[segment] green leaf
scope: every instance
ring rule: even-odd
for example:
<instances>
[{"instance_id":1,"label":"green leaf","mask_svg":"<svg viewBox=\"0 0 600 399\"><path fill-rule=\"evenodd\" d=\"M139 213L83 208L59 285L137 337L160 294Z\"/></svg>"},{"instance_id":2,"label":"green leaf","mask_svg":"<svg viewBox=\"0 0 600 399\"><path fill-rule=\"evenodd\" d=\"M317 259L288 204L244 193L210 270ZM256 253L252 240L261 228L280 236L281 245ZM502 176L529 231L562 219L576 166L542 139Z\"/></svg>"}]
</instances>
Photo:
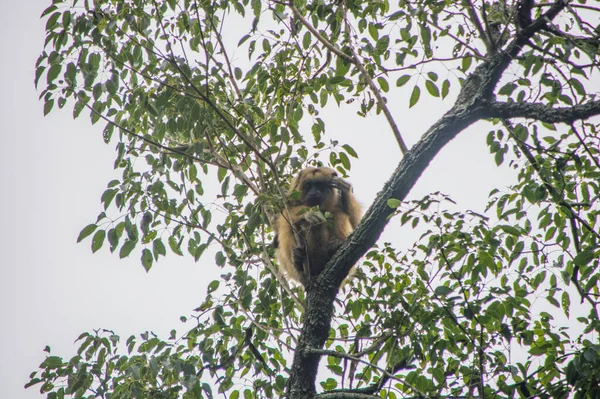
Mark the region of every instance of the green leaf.
<instances>
[{"instance_id":1,"label":"green leaf","mask_svg":"<svg viewBox=\"0 0 600 399\"><path fill-rule=\"evenodd\" d=\"M97 252L102 246L104 242L106 235L106 231L104 230L100 230L98 231L97 231L92 240L91 248L93 253Z\"/></svg>"},{"instance_id":2,"label":"green leaf","mask_svg":"<svg viewBox=\"0 0 600 399\"><path fill-rule=\"evenodd\" d=\"M434 72L428 72L427 74L428 78L434 82L437 82L438 78L438 75Z\"/></svg>"},{"instance_id":3,"label":"green leaf","mask_svg":"<svg viewBox=\"0 0 600 399\"><path fill-rule=\"evenodd\" d=\"M49 85L57 78L62 69L62 68L61 64L52 64L47 74L46 78Z\"/></svg>"},{"instance_id":4,"label":"green leaf","mask_svg":"<svg viewBox=\"0 0 600 399\"><path fill-rule=\"evenodd\" d=\"M342 163L342 164L346 170L349 170L351 166L350 163L350 161L348 157L345 152L340 152L339 154L339 158Z\"/></svg>"},{"instance_id":5,"label":"green leaf","mask_svg":"<svg viewBox=\"0 0 600 399\"><path fill-rule=\"evenodd\" d=\"M220 281L218 280L214 280L209 284L207 289L207 293L211 293L215 291L219 287L220 283Z\"/></svg>"},{"instance_id":6,"label":"green leaf","mask_svg":"<svg viewBox=\"0 0 600 399\"><path fill-rule=\"evenodd\" d=\"M348 154L354 158L358 158L358 156L354 149L349 145L345 144L341 146Z\"/></svg>"},{"instance_id":7,"label":"green leaf","mask_svg":"<svg viewBox=\"0 0 600 399\"><path fill-rule=\"evenodd\" d=\"M363 309L362 302L360 301L357 301L353 302L351 310L352 312L352 317L357 320L358 320L361 315L362 315Z\"/></svg>"},{"instance_id":8,"label":"green leaf","mask_svg":"<svg viewBox=\"0 0 600 399\"><path fill-rule=\"evenodd\" d=\"M52 4L52 5L45 9L41 15L40 18L42 18L54 11L57 10L57 6L54 4Z\"/></svg>"},{"instance_id":9,"label":"green leaf","mask_svg":"<svg viewBox=\"0 0 600 399\"><path fill-rule=\"evenodd\" d=\"M446 98L449 92L450 85L450 81L447 79L443 81L441 93L442 99Z\"/></svg>"},{"instance_id":10,"label":"green leaf","mask_svg":"<svg viewBox=\"0 0 600 399\"><path fill-rule=\"evenodd\" d=\"M90 224L83 229L82 229L77 239L78 244L80 242L95 231L96 230L98 226L95 224Z\"/></svg>"},{"instance_id":11,"label":"green leaf","mask_svg":"<svg viewBox=\"0 0 600 399\"><path fill-rule=\"evenodd\" d=\"M382 77L378 77L377 80L378 83L382 91L387 93L389 90L389 85L387 81L387 80Z\"/></svg>"},{"instance_id":12,"label":"green leaf","mask_svg":"<svg viewBox=\"0 0 600 399\"><path fill-rule=\"evenodd\" d=\"M495 162L499 167L504 161L504 151L497 151L494 157L495 161Z\"/></svg>"},{"instance_id":13,"label":"green leaf","mask_svg":"<svg viewBox=\"0 0 600 399\"><path fill-rule=\"evenodd\" d=\"M159 255L166 256L166 249L161 239L159 238L160 239L155 239L153 242L153 252L156 260L157 258L158 260Z\"/></svg>"},{"instance_id":14,"label":"green leaf","mask_svg":"<svg viewBox=\"0 0 600 399\"><path fill-rule=\"evenodd\" d=\"M397 209L401 204L401 201L397 199L393 198L391 198L387 200L387 206L393 209Z\"/></svg>"},{"instance_id":15,"label":"green leaf","mask_svg":"<svg viewBox=\"0 0 600 399\"><path fill-rule=\"evenodd\" d=\"M406 12L402 10L395 12L388 17L389 21L394 21L399 19L403 16L406 15Z\"/></svg>"},{"instance_id":16,"label":"green leaf","mask_svg":"<svg viewBox=\"0 0 600 399\"><path fill-rule=\"evenodd\" d=\"M411 76L406 74L397 79L396 85L397 87L401 87L407 83L410 80Z\"/></svg>"},{"instance_id":17,"label":"green leaf","mask_svg":"<svg viewBox=\"0 0 600 399\"><path fill-rule=\"evenodd\" d=\"M430 95L431 95L434 97L438 97L440 96L438 87L437 86L434 82L430 80L426 80L425 84L426 88Z\"/></svg>"},{"instance_id":18,"label":"green leaf","mask_svg":"<svg viewBox=\"0 0 600 399\"><path fill-rule=\"evenodd\" d=\"M513 92L517 87L517 85L511 82L504 85L498 92L499 95L506 95L508 96L512 94Z\"/></svg>"},{"instance_id":19,"label":"green leaf","mask_svg":"<svg viewBox=\"0 0 600 399\"><path fill-rule=\"evenodd\" d=\"M369 23L368 30L368 31L370 35L374 40L378 40L379 36L379 31L376 25L377 24Z\"/></svg>"},{"instance_id":20,"label":"green leaf","mask_svg":"<svg viewBox=\"0 0 600 399\"><path fill-rule=\"evenodd\" d=\"M430 28L426 25L425 24L420 26L421 39L426 50L426 52L429 52L430 45L431 39L431 32Z\"/></svg>"},{"instance_id":21,"label":"green leaf","mask_svg":"<svg viewBox=\"0 0 600 399\"><path fill-rule=\"evenodd\" d=\"M420 90L419 86L414 86L410 99L409 104L409 108L411 108L415 105L416 105L419 99L420 95Z\"/></svg>"},{"instance_id":22,"label":"green leaf","mask_svg":"<svg viewBox=\"0 0 600 399\"><path fill-rule=\"evenodd\" d=\"M311 33L307 31L304 35L303 38L303 47L304 49L308 49L310 46L311 41L312 37Z\"/></svg>"},{"instance_id":23,"label":"green leaf","mask_svg":"<svg viewBox=\"0 0 600 399\"><path fill-rule=\"evenodd\" d=\"M238 45L238 47L240 46L251 37L251 36L247 34L243 36L239 41L237 45Z\"/></svg>"},{"instance_id":24,"label":"green leaf","mask_svg":"<svg viewBox=\"0 0 600 399\"><path fill-rule=\"evenodd\" d=\"M376 51L381 54L385 52L388 49L389 45L390 39L388 35L385 35L378 39L375 48L376 46Z\"/></svg>"},{"instance_id":25,"label":"green leaf","mask_svg":"<svg viewBox=\"0 0 600 399\"><path fill-rule=\"evenodd\" d=\"M127 240L123 245L120 250L119 255L120 259L122 259L130 255L130 254L135 247L137 242L131 240Z\"/></svg>"},{"instance_id":26,"label":"green leaf","mask_svg":"<svg viewBox=\"0 0 600 399\"><path fill-rule=\"evenodd\" d=\"M561 296L561 304L564 312L567 317L569 317L570 307L571 303L569 294L567 293L569 292L564 291Z\"/></svg>"},{"instance_id":27,"label":"green leaf","mask_svg":"<svg viewBox=\"0 0 600 399\"><path fill-rule=\"evenodd\" d=\"M54 104L54 99L50 99L46 101L45 101L43 110L44 116L48 115L52 109Z\"/></svg>"},{"instance_id":28,"label":"green leaf","mask_svg":"<svg viewBox=\"0 0 600 399\"><path fill-rule=\"evenodd\" d=\"M586 95L586 91L584 87L578 79L572 78L568 81L571 85L579 95L584 96Z\"/></svg>"},{"instance_id":29,"label":"green leaf","mask_svg":"<svg viewBox=\"0 0 600 399\"><path fill-rule=\"evenodd\" d=\"M223 168L218 168L218 172L217 174L219 182L222 182L227 174L227 169Z\"/></svg>"},{"instance_id":30,"label":"green leaf","mask_svg":"<svg viewBox=\"0 0 600 399\"><path fill-rule=\"evenodd\" d=\"M245 231L247 235L252 235L260 223L261 221L261 216L258 212L254 212L249 218L245 228Z\"/></svg>"},{"instance_id":31,"label":"green leaf","mask_svg":"<svg viewBox=\"0 0 600 399\"><path fill-rule=\"evenodd\" d=\"M34 82L36 88L37 88L39 80L43 74L46 68L45 66L41 66L36 69L36 70Z\"/></svg>"},{"instance_id":32,"label":"green leaf","mask_svg":"<svg viewBox=\"0 0 600 399\"><path fill-rule=\"evenodd\" d=\"M153 257L151 252L149 249L145 249L142 251L141 262L143 266L147 273L150 269L151 269L153 261Z\"/></svg>"},{"instance_id":33,"label":"green leaf","mask_svg":"<svg viewBox=\"0 0 600 399\"><path fill-rule=\"evenodd\" d=\"M581 266L586 265L591 262L594 258L594 253L592 250L588 249L577 254L573 260L573 264Z\"/></svg>"},{"instance_id":34,"label":"green leaf","mask_svg":"<svg viewBox=\"0 0 600 399\"><path fill-rule=\"evenodd\" d=\"M63 361L61 357L55 356L49 356L44 360L40 366L40 367L44 368L55 369L62 366L63 365Z\"/></svg>"},{"instance_id":35,"label":"green leaf","mask_svg":"<svg viewBox=\"0 0 600 399\"><path fill-rule=\"evenodd\" d=\"M108 232L108 239L110 246L110 250L112 254L118 245L119 240L119 236L116 229L110 229Z\"/></svg>"},{"instance_id":36,"label":"green leaf","mask_svg":"<svg viewBox=\"0 0 600 399\"><path fill-rule=\"evenodd\" d=\"M270 53L271 51L271 46L269 40L265 38L266 39L263 39L262 45L263 49L266 53Z\"/></svg>"},{"instance_id":37,"label":"green leaf","mask_svg":"<svg viewBox=\"0 0 600 399\"><path fill-rule=\"evenodd\" d=\"M226 262L226 258L222 252L220 251L219 250L216 254L215 259L216 264L219 266L224 266Z\"/></svg>"},{"instance_id":38,"label":"green leaf","mask_svg":"<svg viewBox=\"0 0 600 399\"><path fill-rule=\"evenodd\" d=\"M445 286L439 286L435 288L435 291L436 295L441 296L446 296L452 292L453 290L452 288Z\"/></svg>"},{"instance_id":39,"label":"green leaf","mask_svg":"<svg viewBox=\"0 0 600 399\"><path fill-rule=\"evenodd\" d=\"M520 230L512 226L508 225L502 225L500 226L503 231L509 234L517 237L521 236L521 234Z\"/></svg>"},{"instance_id":40,"label":"green leaf","mask_svg":"<svg viewBox=\"0 0 600 399\"><path fill-rule=\"evenodd\" d=\"M180 248L180 245L175 236L170 236L168 240L169 245L172 251L176 254L180 256L183 256L183 254Z\"/></svg>"},{"instance_id":41,"label":"green leaf","mask_svg":"<svg viewBox=\"0 0 600 399\"><path fill-rule=\"evenodd\" d=\"M470 68L472 61L472 57L468 56L466 58L465 56L462 60L461 70L464 72L468 71L469 67Z\"/></svg>"}]
</instances>

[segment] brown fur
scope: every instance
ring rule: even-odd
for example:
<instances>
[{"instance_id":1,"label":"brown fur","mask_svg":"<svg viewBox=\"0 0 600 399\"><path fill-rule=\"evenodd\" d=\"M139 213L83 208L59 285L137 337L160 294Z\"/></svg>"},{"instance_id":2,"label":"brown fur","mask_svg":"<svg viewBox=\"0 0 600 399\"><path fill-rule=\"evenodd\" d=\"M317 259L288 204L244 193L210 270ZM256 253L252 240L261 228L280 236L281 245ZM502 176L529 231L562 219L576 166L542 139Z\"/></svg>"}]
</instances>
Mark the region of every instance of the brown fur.
<instances>
[{"instance_id":1,"label":"brown fur","mask_svg":"<svg viewBox=\"0 0 600 399\"><path fill-rule=\"evenodd\" d=\"M327 167L316 168L310 167L302 170L293 181L289 190L287 206L279 216L276 222L276 240L277 246L276 255L282 271L290 278L301 283L306 287L311 280L321 272L326 264L352 231L357 227L361 217L361 209L353 194L351 185L337 176L337 171ZM302 196L298 199L291 198L298 190ZM327 220L322 217L326 213L330 213L331 217ZM318 207L319 212L314 211Z\"/></svg>"}]
</instances>

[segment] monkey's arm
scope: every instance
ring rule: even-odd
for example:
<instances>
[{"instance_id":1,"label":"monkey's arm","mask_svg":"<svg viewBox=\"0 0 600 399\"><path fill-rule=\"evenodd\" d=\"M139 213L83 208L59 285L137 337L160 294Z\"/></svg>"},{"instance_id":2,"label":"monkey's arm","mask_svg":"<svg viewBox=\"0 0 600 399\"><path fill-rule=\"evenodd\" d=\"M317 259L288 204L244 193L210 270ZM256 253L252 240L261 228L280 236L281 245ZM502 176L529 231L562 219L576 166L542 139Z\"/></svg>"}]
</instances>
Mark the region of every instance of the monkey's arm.
<instances>
[{"instance_id":1,"label":"monkey's arm","mask_svg":"<svg viewBox=\"0 0 600 399\"><path fill-rule=\"evenodd\" d=\"M280 214L277 220L276 227L277 234L275 240L277 244L276 251L276 255L282 270L291 278L305 285L305 280L303 272L304 268L303 264L306 259L306 253L303 246L299 246L299 221L304 220L296 218L297 207L292 207L284 211L287 216Z\"/></svg>"},{"instance_id":2,"label":"monkey's arm","mask_svg":"<svg viewBox=\"0 0 600 399\"><path fill-rule=\"evenodd\" d=\"M346 214L348 217L349 222L352 227L352 229L356 228L362 216L362 212L361 208L353 194L353 192L351 184L340 178L336 178L333 183L334 187L340 190L340 204L342 212Z\"/></svg>"}]
</instances>

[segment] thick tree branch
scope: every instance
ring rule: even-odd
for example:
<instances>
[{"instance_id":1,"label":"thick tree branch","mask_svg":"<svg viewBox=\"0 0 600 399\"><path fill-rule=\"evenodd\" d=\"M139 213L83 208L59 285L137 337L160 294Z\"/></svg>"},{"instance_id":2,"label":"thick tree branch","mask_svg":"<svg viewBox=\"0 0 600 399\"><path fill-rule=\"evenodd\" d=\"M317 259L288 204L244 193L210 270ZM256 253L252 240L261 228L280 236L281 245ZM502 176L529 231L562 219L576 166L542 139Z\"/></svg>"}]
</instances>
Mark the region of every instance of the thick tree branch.
<instances>
[{"instance_id":1,"label":"thick tree branch","mask_svg":"<svg viewBox=\"0 0 600 399\"><path fill-rule=\"evenodd\" d=\"M288 394L290 398L312 398L315 394L315 381L319 362L321 355L308 348L322 348L328 337L333 311L333 304L341 284L353 265L375 244L389 220L389 216L396 210L387 205L388 199L404 200L434 157L446 144L474 122L490 117L488 107L493 97L494 90L503 73L531 37L555 17L566 5L566 1L558 0L546 13L519 32L504 52L493 55L478 66L475 70L464 82L456 102L452 108L426 132L416 145L409 150L401 161L390 179L385 185L355 231L351 235L328 263L322 273L307 288L305 320L294 357L288 384Z\"/></svg>"},{"instance_id":2,"label":"thick tree branch","mask_svg":"<svg viewBox=\"0 0 600 399\"><path fill-rule=\"evenodd\" d=\"M491 58L489 62L491 63L490 68L492 72L489 77L490 81L486 83L488 91L487 95L491 96L499 80L503 73L510 64L518 55L522 49L536 33L547 26L566 6L568 2L567 0L558 0L545 13L530 24L522 29L511 42L504 51L497 56Z\"/></svg>"},{"instance_id":3,"label":"thick tree branch","mask_svg":"<svg viewBox=\"0 0 600 399\"><path fill-rule=\"evenodd\" d=\"M562 123L571 124L575 121L589 118L593 116L600 115L600 100L596 101L590 101L586 103L569 107L553 107L548 105L537 103L515 102L510 103L502 102L493 102L489 104L488 112L490 117L508 119L520 117L538 120L547 123Z\"/></svg>"},{"instance_id":4,"label":"thick tree branch","mask_svg":"<svg viewBox=\"0 0 600 399\"><path fill-rule=\"evenodd\" d=\"M307 289L305 321L296 351L288 386L290 398L312 398L315 393L315 381L320 355L307 348L321 348L327 338L333 312L333 303L341 283L351 268L359 259L377 240L394 210L386 204L390 198L404 199L436 154L453 138L472 123L483 117L485 99L481 99L484 92L479 91L479 96L461 95L454 107L428 130L423 137L412 149L407 152L394 173L362 220L357 229L334 256L326 268ZM463 90L476 91L475 83L484 80L480 75L486 74L485 68L480 66L464 84Z\"/></svg>"}]
</instances>

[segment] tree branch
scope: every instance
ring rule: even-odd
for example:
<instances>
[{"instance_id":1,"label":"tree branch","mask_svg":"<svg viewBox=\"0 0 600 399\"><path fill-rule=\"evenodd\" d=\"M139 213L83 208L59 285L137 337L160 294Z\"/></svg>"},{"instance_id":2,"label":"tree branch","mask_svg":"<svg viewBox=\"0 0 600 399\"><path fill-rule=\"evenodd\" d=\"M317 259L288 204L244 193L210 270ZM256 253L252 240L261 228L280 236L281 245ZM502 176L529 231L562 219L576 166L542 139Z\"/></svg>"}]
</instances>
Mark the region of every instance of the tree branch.
<instances>
[{"instance_id":1,"label":"tree branch","mask_svg":"<svg viewBox=\"0 0 600 399\"><path fill-rule=\"evenodd\" d=\"M468 14L471 21L475 26L479 34L480 38L484 43L486 47L488 53L495 51L495 48L493 42L490 38L487 31L483 29L483 27L480 21L474 6L471 0L463 0L463 4L467 9Z\"/></svg>"},{"instance_id":2,"label":"tree branch","mask_svg":"<svg viewBox=\"0 0 600 399\"><path fill-rule=\"evenodd\" d=\"M357 357L335 351L331 350L327 350L311 348L307 348L307 353L312 353L340 358L347 359L365 364L383 373L383 375L389 379L395 380L409 387L417 393L417 394L424 398L428 396L417 388L404 380L395 376L391 373L384 369L379 367L374 364L361 359Z\"/></svg>"},{"instance_id":3,"label":"tree branch","mask_svg":"<svg viewBox=\"0 0 600 399\"><path fill-rule=\"evenodd\" d=\"M504 102L491 102L488 107L489 117L508 119L520 117L538 120L547 123L562 123L571 124L576 121L589 118L593 116L600 115L600 100L596 100L570 107L554 107L539 103L515 102L510 103Z\"/></svg>"},{"instance_id":4,"label":"tree branch","mask_svg":"<svg viewBox=\"0 0 600 399\"><path fill-rule=\"evenodd\" d=\"M345 29L346 39L353 58L355 66L357 67L377 101L377 104L384 114L391 128L403 155L405 155L408 149L397 125L379 89L376 85L360 59L351 41L351 27L348 19L345 4L343 9L345 24Z\"/></svg>"},{"instance_id":5,"label":"tree branch","mask_svg":"<svg viewBox=\"0 0 600 399\"><path fill-rule=\"evenodd\" d=\"M287 6L293 11L294 17L300 21L326 48L335 54L339 57L350 63L354 64L354 59L336 47L321 34L305 19L297 8L294 4L294 0L290 0L289 2L285 3L278 2Z\"/></svg>"}]
</instances>

